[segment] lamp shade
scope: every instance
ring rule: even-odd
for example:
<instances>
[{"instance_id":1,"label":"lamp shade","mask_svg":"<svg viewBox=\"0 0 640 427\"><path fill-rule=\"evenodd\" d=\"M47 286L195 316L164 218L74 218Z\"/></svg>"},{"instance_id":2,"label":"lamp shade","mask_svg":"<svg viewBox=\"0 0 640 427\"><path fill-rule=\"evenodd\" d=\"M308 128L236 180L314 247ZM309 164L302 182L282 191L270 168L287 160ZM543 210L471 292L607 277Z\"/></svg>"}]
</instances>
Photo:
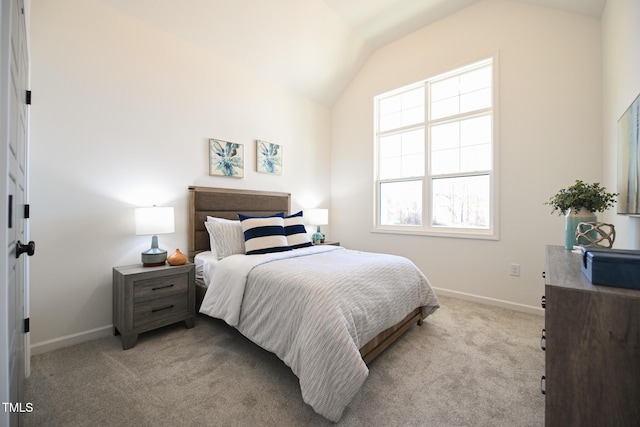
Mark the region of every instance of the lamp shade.
<instances>
[{"instance_id":1,"label":"lamp shade","mask_svg":"<svg viewBox=\"0 0 640 427\"><path fill-rule=\"evenodd\" d=\"M174 212L174 207L161 207L153 206L155 207L135 208L136 235L152 235L168 233L172 233L175 231Z\"/></svg>"},{"instance_id":2,"label":"lamp shade","mask_svg":"<svg viewBox=\"0 0 640 427\"><path fill-rule=\"evenodd\" d=\"M309 224L318 226L323 225L328 225L328 209L311 209L305 211L304 214L307 218Z\"/></svg>"}]
</instances>

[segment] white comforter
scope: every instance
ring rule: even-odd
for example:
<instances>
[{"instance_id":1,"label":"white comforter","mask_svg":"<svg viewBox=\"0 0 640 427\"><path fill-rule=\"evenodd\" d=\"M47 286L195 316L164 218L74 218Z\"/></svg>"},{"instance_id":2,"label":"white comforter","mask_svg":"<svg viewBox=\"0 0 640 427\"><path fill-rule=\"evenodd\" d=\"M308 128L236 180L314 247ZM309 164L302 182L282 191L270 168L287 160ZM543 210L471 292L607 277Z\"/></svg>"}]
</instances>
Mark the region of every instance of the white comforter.
<instances>
[{"instance_id":1,"label":"white comforter","mask_svg":"<svg viewBox=\"0 0 640 427\"><path fill-rule=\"evenodd\" d=\"M439 307L438 301L425 276L412 262L403 257L354 251L334 246L316 246L281 253L262 255L234 255L217 262L200 310L204 314L223 319L257 344L277 355L289 366L299 379L303 399L320 414L336 423L368 375L368 369L358 350L379 333L399 322L416 307L422 307L422 314L425 318Z\"/></svg>"}]
</instances>

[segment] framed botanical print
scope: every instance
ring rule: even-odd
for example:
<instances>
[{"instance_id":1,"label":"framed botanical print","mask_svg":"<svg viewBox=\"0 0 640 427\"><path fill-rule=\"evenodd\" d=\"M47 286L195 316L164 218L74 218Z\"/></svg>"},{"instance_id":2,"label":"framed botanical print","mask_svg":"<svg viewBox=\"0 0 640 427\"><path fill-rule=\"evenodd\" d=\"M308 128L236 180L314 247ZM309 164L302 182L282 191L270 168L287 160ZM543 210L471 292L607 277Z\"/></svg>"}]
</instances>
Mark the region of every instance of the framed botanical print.
<instances>
[{"instance_id":1,"label":"framed botanical print","mask_svg":"<svg viewBox=\"0 0 640 427\"><path fill-rule=\"evenodd\" d=\"M213 139L209 139L209 175L214 176L223 176L239 178L244 178L244 146L241 144Z\"/></svg>"},{"instance_id":2,"label":"framed botanical print","mask_svg":"<svg viewBox=\"0 0 640 427\"><path fill-rule=\"evenodd\" d=\"M270 174L281 175L282 171L283 158L282 155L283 149L281 145L260 140L256 140L256 147L257 152L256 159L256 168L257 172Z\"/></svg>"}]
</instances>

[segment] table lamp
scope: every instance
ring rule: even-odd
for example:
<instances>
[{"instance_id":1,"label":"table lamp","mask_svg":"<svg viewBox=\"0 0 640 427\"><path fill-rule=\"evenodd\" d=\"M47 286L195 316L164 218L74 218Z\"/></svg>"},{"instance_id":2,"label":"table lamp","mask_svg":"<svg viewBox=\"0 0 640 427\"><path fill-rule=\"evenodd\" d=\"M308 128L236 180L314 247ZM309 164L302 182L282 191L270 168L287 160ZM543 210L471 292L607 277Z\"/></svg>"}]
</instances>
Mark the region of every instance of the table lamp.
<instances>
[{"instance_id":1,"label":"table lamp","mask_svg":"<svg viewBox=\"0 0 640 427\"><path fill-rule=\"evenodd\" d=\"M314 244L319 243L324 243L325 237L321 230L320 225L328 225L328 209L311 209L306 211L305 211L304 215L308 218L308 224L317 226L317 230L312 236L312 240Z\"/></svg>"},{"instance_id":2,"label":"table lamp","mask_svg":"<svg viewBox=\"0 0 640 427\"><path fill-rule=\"evenodd\" d=\"M162 207L152 206L154 207L138 208L135 209L136 230L136 235L152 235L151 248L143 252L141 258L144 267L151 267L164 265L167 258L167 251L158 247L158 238L157 234L172 233L175 231L174 213L174 207Z\"/></svg>"}]
</instances>

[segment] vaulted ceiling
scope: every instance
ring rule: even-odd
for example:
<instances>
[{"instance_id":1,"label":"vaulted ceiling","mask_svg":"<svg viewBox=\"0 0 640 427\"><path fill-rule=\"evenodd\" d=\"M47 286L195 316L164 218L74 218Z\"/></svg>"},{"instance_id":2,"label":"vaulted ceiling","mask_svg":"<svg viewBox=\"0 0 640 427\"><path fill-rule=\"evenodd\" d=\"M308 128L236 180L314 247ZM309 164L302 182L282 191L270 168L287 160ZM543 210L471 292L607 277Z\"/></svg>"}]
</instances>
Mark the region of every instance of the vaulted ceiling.
<instances>
[{"instance_id":1,"label":"vaulted ceiling","mask_svg":"<svg viewBox=\"0 0 640 427\"><path fill-rule=\"evenodd\" d=\"M99 0L104 3L140 20L157 27L239 66L253 70L264 78L327 106L334 104L372 52L385 45L481 0L181 0ZM529 3L596 17L601 16L606 0L509 0Z\"/></svg>"}]
</instances>

